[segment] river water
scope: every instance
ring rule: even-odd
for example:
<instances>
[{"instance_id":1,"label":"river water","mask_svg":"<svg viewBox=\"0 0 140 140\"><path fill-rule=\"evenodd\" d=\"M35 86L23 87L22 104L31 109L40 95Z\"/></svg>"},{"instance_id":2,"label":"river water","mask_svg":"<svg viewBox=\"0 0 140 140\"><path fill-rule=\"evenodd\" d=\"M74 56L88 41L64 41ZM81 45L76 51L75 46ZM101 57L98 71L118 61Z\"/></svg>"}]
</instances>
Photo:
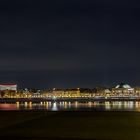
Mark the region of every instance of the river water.
<instances>
[{"instance_id":1,"label":"river water","mask_svg":"<svg viewBox=\"0 0 140 140\"><path fill-rule=\"evenodd\" d=\"M43 102L37 103L27 102L21 103L17 102L14 104L4 103L0 104L0 110L34 110L39 110L56 111L96 111L94 110L101 111L140 111L140 102L136 101L121 101L103 102L80 102L77 101L73 102Z\"/></svg>"}]
</instances>

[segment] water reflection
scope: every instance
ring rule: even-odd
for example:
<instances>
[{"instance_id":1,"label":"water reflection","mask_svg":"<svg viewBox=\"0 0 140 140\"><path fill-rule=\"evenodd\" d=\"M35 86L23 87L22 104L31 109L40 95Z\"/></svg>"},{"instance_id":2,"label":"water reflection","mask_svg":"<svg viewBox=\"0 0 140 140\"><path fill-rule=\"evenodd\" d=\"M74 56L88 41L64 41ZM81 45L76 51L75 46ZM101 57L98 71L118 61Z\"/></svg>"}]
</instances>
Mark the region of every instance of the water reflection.
<instances>
[{"instance_id":1,"label":"water reflection","mask_svg":"<svg viewBox=\"0 0 140 140\"><path fill-rule=\"evenodd\" d=\"M20 109L19 108L20 106L19 102L16 102L16 108Z\"/></svg>"},{"instance_id":2,"label":"water reflection","mask_svg":"<svg viewBox=\"0 0 140 140\"><path fill-rule=\"evenodd\" d=\"M25 103L25 108L29 107L28 106L28 103L26 101Z\"/></svg>"},{"instance_id":3,"label":"water reflection","mask_svg":"<svg viewBox=\"0 0 140 140\"><path fill-rule=\"evenodd\" d=\"M30 100L29 104L29 108L32 109L32 102Z\"/></svg>"},{"instance_id":4,"label":"water reflection","mask_svg":"<svg viewBox=\"0 0 140 140\"><path fill-rule=\"evenodd\" d=\"M52 111L58 111L57 104L55 101L52 106Z\"/></svg>"},{"instance_id":5,"label":"water reflection","mask_svg":"<svg viewBox=\"0 0 140 140\"><path fill-rule=\"evenodd\" d=\"M68 105L69 108L71 108L71 102L69 102Z\"/></svg>"},{"instance_id":6,"label":"water reflection","mask_svg":"<svg viewBox=\"0 0 140 140\"><path fill-rule=\"evenodd\" d=\"M78 108L78 102L76 100L75 104L75 108Z\"/></svg>"},{"instance_id":7,"label":"water reflection","mask_svg":"<svg viewBox=\"0 0 140 140\"><path fill-rule=\"evenodd\" d=\"M92 106L92 102L88 102L88 107L91 108Z\"/></svg>"},{"instance_id":8,"label":"water reflection","mask_svg":"<svg viewBox=\"0 0 140 140\"><path fill-rule=\"evenodd\" d=\"M0 110L48 110L53 111L70 110L86 110L97 110L114 111L140 111L140 102L136 101L137 102L132 101L128 101L120 102L122 101L100 102L91 102L93 101L87 102L77 102L79 101L73 102L65 102L67 101L59 102L48 102L32 103L31 101L29 102L25 102L19 103L21 102L17 102L14 104L10 104L4 103L6 104L0 104Z\"/></svg>"},{"instance_id":9,"label":"water reflection","mask_svg":"<svg viewBox=\"0 0 140 140\"><path fill-rule=\"evenodd\" d=\"M0 104L0 110L18 110L19 109L16 104Z\"/></svg>"},{"instance_id":10,"label":"water reflection","mask_svg":"<svg viewBox=\"0 0 140 140\"><path fill-rule=\"evenodd\" d=\"M110 110L111 109L111 105L110 102L105 102L105 108L106 110Z\"/></svg>"}]
</instances>

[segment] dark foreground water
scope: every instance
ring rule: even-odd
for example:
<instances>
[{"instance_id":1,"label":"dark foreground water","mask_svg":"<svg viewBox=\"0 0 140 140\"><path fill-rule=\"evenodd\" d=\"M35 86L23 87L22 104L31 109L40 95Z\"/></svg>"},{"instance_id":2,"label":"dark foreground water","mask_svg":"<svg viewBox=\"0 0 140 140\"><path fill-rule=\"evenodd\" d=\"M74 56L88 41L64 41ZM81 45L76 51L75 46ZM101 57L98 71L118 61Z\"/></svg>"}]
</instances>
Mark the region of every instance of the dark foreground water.
<instances>
[{"instance_id":1,"label":"dark foreground water","mask_svg":"<svg viewBox=\"0 0 140 140\"><path fill-rule=\"evenodd\" d=\"M101 111L140 111L140 102L136 101L121 101L103 102L80 102L76 101L74 102L42 102L38 103L26 102L22 103L16 102L15 104L3 103L0 104L0 110L40 110L57 111L90 111L94 110Z\"/></svg>"}]
</instances>

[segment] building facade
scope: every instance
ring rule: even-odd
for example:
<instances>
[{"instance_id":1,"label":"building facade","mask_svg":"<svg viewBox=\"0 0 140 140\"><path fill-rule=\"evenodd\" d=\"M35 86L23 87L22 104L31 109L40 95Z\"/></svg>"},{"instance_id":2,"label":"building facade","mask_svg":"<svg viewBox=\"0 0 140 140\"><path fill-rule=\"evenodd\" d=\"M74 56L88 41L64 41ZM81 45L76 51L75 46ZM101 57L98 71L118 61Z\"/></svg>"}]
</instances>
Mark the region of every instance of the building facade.
<instances>
[{"instance_id":1,"label":"building facade","mask_svg":"<svg viewBox=\"0 0 140 140\"><path fill-rule=\"evenodd\" d=\"M0 84L0 91L11 91L16 92L17 90L17 84Z\"/></svg>"},{"instance_id":2,"label":"building facade","mask_svg":"<svg viewBox=\"0 0 140 140\"><path fill-rule=\"evenodd\" d=\"M112 93L116 95L128 95L136 93L135 92L134 88L133 88L129 85L124 83L120 83L120 84L116 86L116 87L112 89Z\"/></svg>"}]
</instances>

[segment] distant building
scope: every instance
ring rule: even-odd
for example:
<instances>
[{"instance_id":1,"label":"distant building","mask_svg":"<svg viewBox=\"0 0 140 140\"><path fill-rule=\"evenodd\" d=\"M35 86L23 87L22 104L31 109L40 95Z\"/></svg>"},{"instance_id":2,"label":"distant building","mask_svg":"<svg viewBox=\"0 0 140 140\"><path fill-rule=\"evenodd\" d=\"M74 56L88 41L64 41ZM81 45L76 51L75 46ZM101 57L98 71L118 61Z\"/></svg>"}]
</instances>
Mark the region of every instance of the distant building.
<instances>
[{"instance_id":1,"label":"distant building","mask_svg":"<svg viewBox=\"0 0 140 140\"><path fill-rule=\"evenodd\" d=\"M64 90L62 89L53 88L53 90L51 94L51 97L62 97L64 94Z\"/></svg>"},{"instance_id":2,"label":"distant building","mask_svg":"<svg viewBox=\"0 0 140 140\"><path fill-rule=\"evenodd\" d=\"M105 89L104 92L106 94L111 94L111 91L109 89Z\"/></svg>"},{"instance_id":3,"label":"distant building","mask_svg":"<svg viewBox=\"0 0 140 140\"><path fill-rule=\"evenodd\" d=\"M138 95L140 95L140 87L135 87L135 93Z\"/></svg>"},{"instance_id":4,"label":"distant building","mask_svg":"<svg viewBox=\"0 0 140 140\"><path fill-rule=\"evenodd\" d=\"M7 91L16 92L17 90L17 84L0 84L0 91Z\"/></svg>"},{"instance_id":5,"label":"distant building","mask_svg":"<svg viewBox=\"0 0 140 140\"><path fill-rule=\"evenodd\" d=\"M66 97L64 98L71 97L80 97L80 89L79 88L71 89L58 89L54 88L52 92L52 96L59 97Z\"/></svg>"},{"instance_id":6,"label":"distant building","mask_svg":"<svg viewBox=\"0 0 140 140\"><path fill-rule=\"evenodd\" d=\"M66 89L65 92L66 97L80 97L80 88L76 88L72 89Z\"/></svg>"},{"instance_id":7,"label":"distant building","mask_svg":"<svg viewBox=\"0 0 140 140\"><path fill-rule=\"evenodd\" d=\"M130 94L134 93L135 89L134 91L134 87L133 89L130 85L124 83L120 83L120 84L116 86L116 87L112 89L112 92L116 94Z\"/></svg>"}]
</instances>

